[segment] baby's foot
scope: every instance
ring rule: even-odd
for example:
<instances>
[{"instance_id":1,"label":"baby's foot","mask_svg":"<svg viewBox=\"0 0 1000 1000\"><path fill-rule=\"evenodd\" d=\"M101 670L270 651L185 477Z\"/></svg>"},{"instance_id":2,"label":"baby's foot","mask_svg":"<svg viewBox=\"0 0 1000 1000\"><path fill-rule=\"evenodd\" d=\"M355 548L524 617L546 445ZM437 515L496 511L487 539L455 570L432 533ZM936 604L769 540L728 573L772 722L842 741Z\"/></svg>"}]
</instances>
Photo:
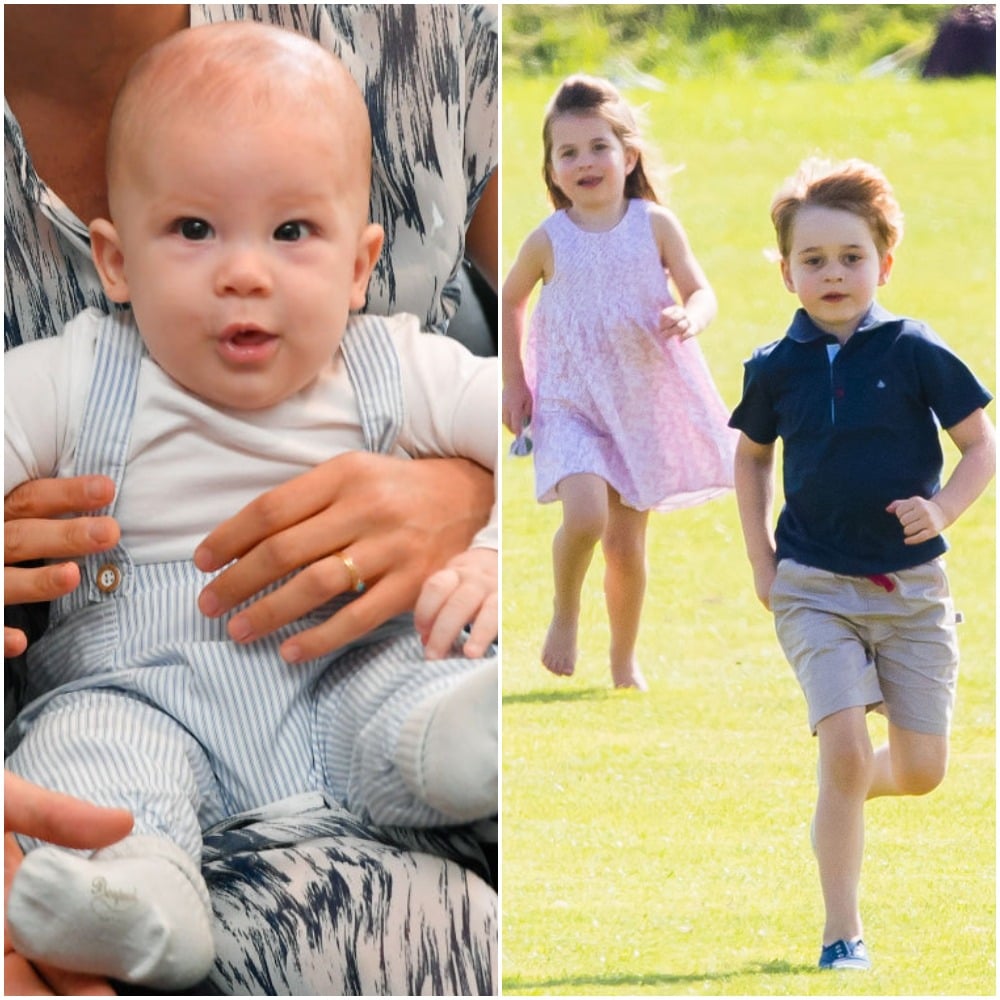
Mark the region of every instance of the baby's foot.
<instances>
[{"instance_id":1,"label":"baby's foot","mask_svg":"<svg viewBox=\"0 0 1000 1000\"><path fill-rule=\"evenodd\" d=\"M618 667L613 661L611 668L613 683L615 688L630 688L644 692L648 691L648 685L638 665L633 658Z\"/></svg>"},{"instance_id":2,"label":"baby's foot","mask_svg":"<svg viewBox=\"0 0 1000 1000\"><path fill-rule=\"evenodd\" d=\"M575 670L577 655L577 632L578 624L576 619L565 619L554 615L550 624L541 655L542 664L552 673L559 676L572 676Z\"/></svg>"},{"instance_id":3,"label":"baby's foot","mask_svg":"<svg viewBox=\"0 0 1000 1000\"><path fill-rule=\"evenodd\" d=\"M210 970L214 956L209 902L203 881L198 889L176 863L157 853L147 857L88 858L45 845L29 853L18 870L9 893L7 916L13 943L21 955L65 969L99 975L167 990L187 988L201 981ZM184 861L200 882L200 875L186 855Z\"/></svg>"}]
</instances>

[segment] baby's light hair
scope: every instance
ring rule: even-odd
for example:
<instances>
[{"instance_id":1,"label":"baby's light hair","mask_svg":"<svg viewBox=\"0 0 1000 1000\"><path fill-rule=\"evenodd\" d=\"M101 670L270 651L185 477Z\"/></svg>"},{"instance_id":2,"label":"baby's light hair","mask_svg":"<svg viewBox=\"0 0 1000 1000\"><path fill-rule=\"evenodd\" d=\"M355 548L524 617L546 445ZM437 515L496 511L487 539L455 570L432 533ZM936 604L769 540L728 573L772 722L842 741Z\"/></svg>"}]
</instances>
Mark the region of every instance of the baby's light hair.
<instances>
[{"instance_id":1,"label":"baby's light hair","mask_svg":"<svg viewBox=\"0 0 1000 1000\"><path fill-rule=\"evenodd\" d=\"M263 111L276 106L289 116L306 117L333 110L344 133L344 145L357 144L359 173L367 188L371 165L371 135L367 108L359 89L342 62L311 39L294 31L256 22L219 22L177 32L145 53L131 69L117 97L111 119L107 149L107 174L112 194L129 149L140 142L145 129L156 129L159 122L180 110L200 114L223 113L236 124L256 118Z\"/></svg>"},{"instance_id":2,"label":"baby's light hair","mask_svg":"<svg viewBox=\"0 0 1000 1000\"><path fill-rule=\"evenodd\" d=\"M771 205L771 214L781 255L785 259L791 252L792 231L798 211L807 205L847 211L867 221L880 257L892 252L903 237L903 215L891 185L880 169L858 158L839 162L813 157L803 161L795 175L787 179L775 196Z\"/></svg>"},{"instance_id":3,"label":"baby's light hair","mask_svg":"<svg viewBox=\"0 0 1000 1000\"><path fill-rule=\"evenodd\" d=\"M637 157L635 168L626 176L625 193L626 198L639 198L655 202L659 201L648 175L644 157L646 153L634 112L615 87L608 80L577 73L563 81L547 106L543 122L543 175L550 199L557 209L569 208L572 202L553 180L551 170L551 160L553 148L552 126L555 119L566 114L595 114L605 120L626 150L634 152Z\"/></svg>"}]
</instances>

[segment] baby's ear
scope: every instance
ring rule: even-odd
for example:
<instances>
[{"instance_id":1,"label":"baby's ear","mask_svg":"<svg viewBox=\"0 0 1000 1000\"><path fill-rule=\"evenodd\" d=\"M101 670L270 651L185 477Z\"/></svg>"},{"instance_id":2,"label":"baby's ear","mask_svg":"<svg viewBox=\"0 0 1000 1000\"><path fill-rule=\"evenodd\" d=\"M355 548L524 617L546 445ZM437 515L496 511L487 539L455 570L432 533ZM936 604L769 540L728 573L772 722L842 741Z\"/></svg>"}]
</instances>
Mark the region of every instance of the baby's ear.
<instances>
[{"instance_id":1,"label":"baby's ear","mask_svg":"<svg viewBox=\"0 0 1000 1000\"><path fill-rule=\"evenodd\" d=\"M110 221L103 219L95 219L89 227L92 256L106 294L113 302L124 303L129 302L129 291L125 274L124 259L117 230Z\"/></svg>"},{"instance_id":2,"label":"baby's ear","mask_svg":"<svg viewBox=\"0 0 1000 1000\"><path fill-rule=\"evenodd\" d=\"M350 308L355 310L363 308L366 302L368 286L371 274L380 255L384 239L384 231L380 225L372 223L365 226L359 238L354 267L354 278L351 289Z\"/></svg>"}]
</instances>

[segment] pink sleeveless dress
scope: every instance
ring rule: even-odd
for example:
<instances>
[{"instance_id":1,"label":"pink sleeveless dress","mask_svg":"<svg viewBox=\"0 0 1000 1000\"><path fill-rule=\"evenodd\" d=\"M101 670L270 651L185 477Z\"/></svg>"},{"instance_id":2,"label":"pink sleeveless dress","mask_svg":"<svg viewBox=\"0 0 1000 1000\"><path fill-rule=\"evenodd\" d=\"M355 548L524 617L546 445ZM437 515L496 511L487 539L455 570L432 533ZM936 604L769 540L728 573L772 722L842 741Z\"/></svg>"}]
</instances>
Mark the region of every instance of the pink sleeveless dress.
<instances>
[{"instance_id":1,"label":"pink sleeveless dress","mask_svg":"<svg viewBox=\"0 0 1000 1000\"><path fill-rule=\"evenodd\" d=\"M632 199L622 220L608 232L587 232L577 227L561 209L543 223L553 249L555 274L543 287L531 319L525 355L526 376L533 399L532 430L536 493L539 502L556 501L555 487L563 478L576 473L596 473L616 490L624 504L638 510L668 511L698 504L732 488L736 432L727 427L729 413L715 387L697 340L664 339L658 332L658 314L673 302L652 230L648 202Z\"/></svg>"}]
</instances>

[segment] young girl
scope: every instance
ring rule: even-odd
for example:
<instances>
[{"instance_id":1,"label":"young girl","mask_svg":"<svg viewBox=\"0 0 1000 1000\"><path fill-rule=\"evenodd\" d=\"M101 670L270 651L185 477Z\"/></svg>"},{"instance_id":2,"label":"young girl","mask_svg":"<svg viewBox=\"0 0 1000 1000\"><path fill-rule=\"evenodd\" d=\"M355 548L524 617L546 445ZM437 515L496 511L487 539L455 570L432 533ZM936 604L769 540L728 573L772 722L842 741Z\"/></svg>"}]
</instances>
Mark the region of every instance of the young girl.
<instances>
[{"instance_id":1,"label":"young girl","mask_svg":"<svg viewBox=\"0 0 1000 1000\"><path fill-rule=\"evenodd\" d=\"M700 503L732 487L734 436L727 427L728 413L713 384L695 337L716 315L716 299L676 217L659 204L645 170L641 145L633 114L614 87L600 79L574 75L560 86L547 110L543 126L544 178L556 211L528 236L503 286L503 420L516 435L531 421L538 501L562 501L564 518L553 542L555 593L553 614L541 655L545 668L558 675L570 676L575 670L581 586L598 540L606 557L605 592L611 632L610 664L614 686L646 689L635 651L646 580L645 535L649 510L666 511ZM543 284L523 352L523 328L527 301L538 281ZM681 301L675 302L668 283L671 278Z\"/></svg>"}]
</instances>

